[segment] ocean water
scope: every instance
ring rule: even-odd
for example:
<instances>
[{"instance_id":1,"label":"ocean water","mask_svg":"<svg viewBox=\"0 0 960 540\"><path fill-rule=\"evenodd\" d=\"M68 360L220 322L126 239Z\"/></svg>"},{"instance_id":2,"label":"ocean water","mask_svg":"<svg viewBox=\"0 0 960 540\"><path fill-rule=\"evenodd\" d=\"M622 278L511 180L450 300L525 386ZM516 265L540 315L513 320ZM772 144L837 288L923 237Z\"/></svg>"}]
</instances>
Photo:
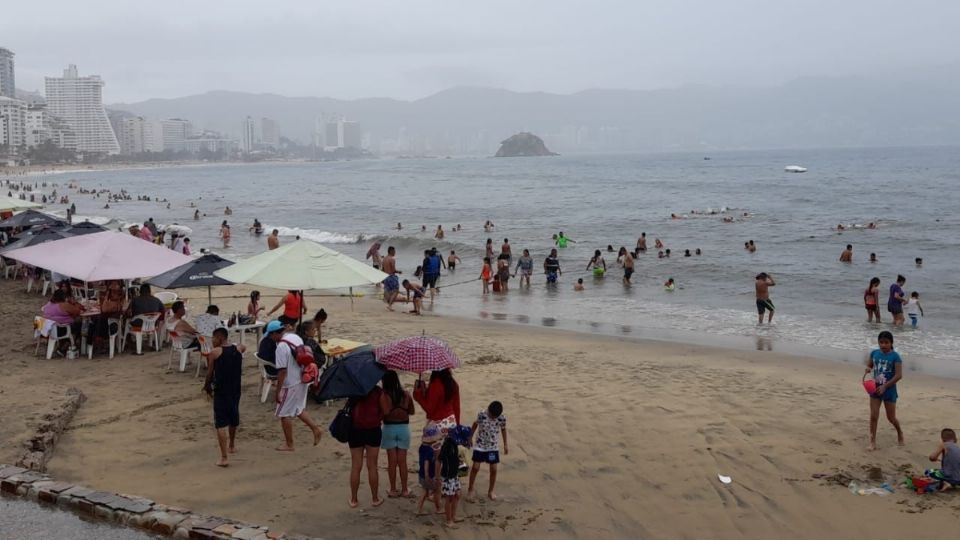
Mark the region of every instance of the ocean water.
<instances>
[{"instance_id":1,"label":"ocean water","mask_svg":"<svg viewBox=\"0 0 960 540\"><path fill-rule=\"evenodd\" d=\"M73 194L80 215L116 225L153 218L160 223L181 223L191 227L194 252L205 246L229 258L244 257L265 250L265 241L246 232L255 217L289 241L298 234L361 259L373 241L398 247L400 268L411 276L425 249L436 246L445 256L454 249L463 261L454 273L444 273L434 312L621 335L789 351L859 362L891 319L884 309L885 325L867 324L861 296L871 276L881 278L882 303L898 272L907 276L906 292L919 291L926 315L919 329L895 329L896 346L906 357L909 369L959 377L960 302L958 234L960 230L960 152L955 148L876 149L731 152L704 154L561 156L553 158L388 160L322 163L227 165L74 173L55 177L60 184L71 178L88 188L102 188L169 199L170 204L133 201L114 203L104 210L105 199ZM537 269L530 290L519 290L514 279L509 294L482 295L478 277L487 237L498 247L508 237L515 255L529 248L539 269L559 230L577 242L561 252L563 279L551 289ZM753 276L764 270L778 281L771 294L778 309L773 326L757 327ZM638 259L632 287L623 287L615 253L606 253L606 245L634 247L641 232L646 232L651 250ZM584 270L594 250L601 249L611 271L597 281ZM224 250L216 237L224 218L233 226L233 244ZM658 260L653 245L657 237L672 251L671 259ZM854 245L854 264L838 263L839 254L847 243ZM783 172L788 164L808 167L804 175ZM661 285L672 276L680 287L670 294ZM742 248L746 240L754 240L759 250L751 255ZM438 224L447 232L443 242L432 238ZM572 291L577 277L585 278L586 291ZM193 222L192 200L206 216ZM685 258L682 251L698 248L703 255ZM481 226L488 219L497 227L488 235ZM692 214L710 209L724 213L714 215ZM871 221L879 225L875 231L861 227ZM878 263L868 263L869 253L877 253ZM840 234L835 229L839 222L849 227ZM227 204L235 213L223 216Z\"/></svg>"}]
</instances>

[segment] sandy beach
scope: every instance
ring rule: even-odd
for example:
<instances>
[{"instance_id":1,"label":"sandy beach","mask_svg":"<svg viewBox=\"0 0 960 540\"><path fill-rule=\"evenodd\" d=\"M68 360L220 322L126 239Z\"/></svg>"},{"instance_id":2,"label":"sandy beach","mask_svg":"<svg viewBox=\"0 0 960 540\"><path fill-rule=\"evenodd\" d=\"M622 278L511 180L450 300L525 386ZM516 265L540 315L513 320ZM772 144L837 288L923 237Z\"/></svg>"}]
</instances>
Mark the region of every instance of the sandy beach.
<instances>
[{"instance_id":1,"label":"sandy beach","mask_svg":"<svg viewBox=\"0 0 960 540\"><path fill-rule=\"evenodd\" d=\"M251 354L247 355L237 453L228 469L217 468L211 409L191 368L185 373L165 372L169 352L73 360L34 358L29 321L44 302L37 294L26 295L20 282L1 282L4 349L0 351L0 462L15 462L31 425L72 385L88 396L48 467L53 476L102 489L145 496L162 502L325 538L775 538L932 537L957 527L960 501L955 494L918 496L901 488L888 497L853 495L844 484L878 475L902 479L906 470L921 474L944 426L957 427L956 381L912 374L908 356L898 409L908 442L899 448L892 428L881 418L877 452L867 452L868 401L859 383L863 368L804 357L623 339L492 322L390 313L374 298L359 299L351 312L349 300L339 298L307 299L312 310L322 306L332 315L323 335L375 343L424 331L447 340L465 363L455 374L461 386L465 424L494 398L504 403L510 437L510 454L503 457L498 484L499 501L466 503L460 507L465 520L455 532L443 528L441 518L414 516L415 500L392 499L372 509L364 473L358 510L347 508L349 453L327 434L318 447L310 447L306 427L295 426L296 453L274 452L281 435L270 401L261 405L256 394L259 376ZM204 309L206 291L181 290L195 315ZM309 404L309 414L326 426L338 408ZM216 301L224 312L241 308L241 299ZM386 489L385 455L381 454L381 491ZM215 291L215 295L243 294L241 287ZM415 433L425 421L421 412L411 426ZM732 476L731 485L720 484L717 474ZM416 485L415 459L411 457L411 484ZM478 480L481 493L488 479L484 470ZM401 380L411 387L414 377L406 373Z\"/></svg>"}]
</instances>

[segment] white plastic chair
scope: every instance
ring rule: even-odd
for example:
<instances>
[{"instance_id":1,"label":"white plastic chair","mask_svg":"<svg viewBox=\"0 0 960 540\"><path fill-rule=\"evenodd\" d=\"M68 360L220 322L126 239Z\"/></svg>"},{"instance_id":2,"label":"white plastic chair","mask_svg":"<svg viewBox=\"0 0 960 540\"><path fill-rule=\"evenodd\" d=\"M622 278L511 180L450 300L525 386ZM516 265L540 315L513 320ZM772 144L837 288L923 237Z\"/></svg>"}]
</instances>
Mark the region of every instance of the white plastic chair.
<instances>
[{"instance_id":1,"label":"white plastic chair","mask_svg":"<svg viewBox=\"0 0 960 540\"><path fill-rule=\"evenodd\" d=\"M5 279L16 279L20 273L23 267L19 262L12 264L7 264L4 270L4 275Z\"/></svg>"},{"instance_id":2,"label":"white plastic chair","mask_svg":"<svg viewBox=\"0 0 960 540\"><path fill-rule=\"evenodd\" d=\"M167 370L169 372L172 366L174 355L179 353L179 372L184 372L187 364L189 360L189 356L192 349L184 346L177 332L171 329L168 329L168 334L171 340L171 347Z\"/></svg>"},{"instance_id":3,"label":"white plastic chair","mask_svg":"<svg viewBox=\"0 0 960 540\"><path fill-rule=\"evenodd\" d=\"M71 325L67 324L55 324L50 327L48 336L44 336L39 332L46 324L47 320L43 317L37 316L34 320L34 327L36 331L37 338L35 355L39 354L41 344L44 340L47 342L46 359L51 359L56 348L56 344L60 341L64 340L68 340L71 346L75 345ZM60 334L61 329L65 329L66 335L62 336Z\"/></svg>"},{"instance_id":4,"label":"white plastic chair","mask_svg":"<svg viewBox=\"0 0 960 540\"><path fill-rule=\"evenodd\" d=\"M197 362L197 369L195 378L199 377L201 366L201 364L209 369L208 355L212 350L212 336L197 336L198 343L200 344L200 354L201 360Z\"/></svg>"},{"instance_id":5,"label":"white plastic chair","mask_svg":"<svg viewBox=\"0 0 960 540\"><path fill-rule=\"evenodd\" d=\"M261 374L261 378L259 391L261 404L267 401L271 388L277 383L277 376L268 374L266 367L269 366L276 369L276 365L261 358L256 354L254 355L257 360L257 364Z\"/></svg>"},{"instance_id":6,"label":"white plastic chair","mask_svg":"<svg viewBox=\"0 0 960 540\"><path fill-rule=\"evenodd\" d=\"M109 359L113 359L115 355L115 351L121 347L120 339L122 326L122 322L120 318L110 318L107 320L108 330ZM93 345L92 343L87 346L88 359L92 359L93 353ZM116 330L112 330L115 326Z\"/></svg>"},{"instance_id":7,"label":"white plastic chair","mask_svg":"<svg viewBox=\"0 0 960 540\"><path fill-rule=\"evenodd\" d=\"M161 314L159 313L148 313L132 317L127 323L122 337L121 348L121 352L125 349L128 336L131 334L135 337L136 343L136 351L138 355L142 354L143 337L145 334L152 337L154 342L155 350L160 351L160 342L157 327L157 322ZM135 329L131 322L138 319L142 322L139 330Z\"/></svg>"}]
</instances>

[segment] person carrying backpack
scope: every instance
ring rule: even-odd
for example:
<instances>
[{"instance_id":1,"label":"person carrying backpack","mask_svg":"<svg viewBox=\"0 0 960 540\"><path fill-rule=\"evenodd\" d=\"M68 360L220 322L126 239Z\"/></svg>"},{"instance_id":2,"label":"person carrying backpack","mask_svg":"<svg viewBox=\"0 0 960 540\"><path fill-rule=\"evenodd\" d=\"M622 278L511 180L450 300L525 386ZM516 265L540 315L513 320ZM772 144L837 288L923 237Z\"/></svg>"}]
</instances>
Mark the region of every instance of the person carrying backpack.
<instances>
[{"instance_id":1,"label":"person carrying backpack","mask_svg":"<svg viewBox=\"0 0 960 540\"><path fill-rule=\"evenodd\" d=\"M319 444L322 436L322 431L307 414L305 409L309 386L316 378L317 369L313 361L313 355L309 348L304 346L303 340L279 321L271 321L265 328L266 335L276 343L275 362L278 371L276 400L277 404L275 415L280 419L285 444L275 449L279 451L294 451L292 418L297 417L309 427L314 434L313 445Z\"/></svg>"},{"instance_id":2,"label":"person carrying backpack","mask_svg":"<svg viewBox=\"0 0 960 540\"><path fill-rule=\"evenodd\" d=\"M383 413L380 406L382 390L379 386L374 386L367 395L361 398L351 398L349 406L351 410L352 424L348 441L351 454L351 467L350 480L351 498L349 502L351 508L355 508L359 505L358 494L361 473L365 459L367 466L369 483L372 496L372 506L376 507L381 505L383 501L379 496L378 458L382 437L381 425L383 418Z\"/></svg>"}]
</instances>

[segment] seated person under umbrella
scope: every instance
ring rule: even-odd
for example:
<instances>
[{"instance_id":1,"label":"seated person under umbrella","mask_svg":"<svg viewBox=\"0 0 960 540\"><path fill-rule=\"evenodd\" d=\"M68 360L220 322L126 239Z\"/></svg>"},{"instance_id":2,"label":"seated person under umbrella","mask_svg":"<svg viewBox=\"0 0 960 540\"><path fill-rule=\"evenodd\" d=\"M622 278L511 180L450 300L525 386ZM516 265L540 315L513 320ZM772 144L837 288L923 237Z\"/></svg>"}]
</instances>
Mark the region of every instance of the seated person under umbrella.
<instances>
[{"instance_id":1,"label":"seated person under umbrella","mask_svg":"<svg viewBox=\"0 0 960 540\"><path fill-rule=\"evenodd\" d=\"M79 316L83 310L81 305L72 298L68 297L64 291L58 288L53 294L49 302L42 307L42 314L44 318L53 322L58 325L70 325L72 334L79 334L81 323Z\"/></svg>"},{"instance_id":2,"label":"seated person under umbrella","mask_svg":"<svg viewBox=\"0 0 960 540\"><path fill-rule=\"evenodd\" d=\"M210 305L204 314L197 316L194 321L196 332L200 335L208 337L212 337L214 330L224 326L222 321L219 316L219 308L215 305Z\"/></svg>"},{"instance_id":3,"label":"seated person under umbrella","mask_svg":"<svg viewBox=\"0 0 960 540\"><path fill-rule=\"evenodd\" d=\"M171 318L166 322L166 326L169 332L175 332L177 335L178 344L185 348L200 350L200 345L196 338L198 334L197 330L185 320L186 310L183 301L177 301L173 303L171 310Z\"/></svg>"},{"instance_id":4,"label":"seated person under umbrella","mask_svg":"<svg viewBox=\"0 0 960 540\"><path fill-rule=\"evenodd\" d=\"M150 285L145 283L140 286L139 295L131 299L130 303L127 309L127 316L131 318L131 325L138 326L141 324L138 316L150 313L159 313L162 315L164 311L164 305L160 300L152 295Z\"/></svg>"},{"instance_id":5,"label":"seated person under umbrella","mask_svg":"<svg viewBox=\"0 0 960 540\"><path fill-rule=\"evenodd\" d=\"M116 281L109 281L105 283L105 288L100 291L99 296L99 301L100 315L92 318L88 337L95 346L101 345L109 337L111 330L116 331L119 329L109 329L109 319L120 319L123 312L123 290L122 282Z\"/></svg>"}]
</instances>

